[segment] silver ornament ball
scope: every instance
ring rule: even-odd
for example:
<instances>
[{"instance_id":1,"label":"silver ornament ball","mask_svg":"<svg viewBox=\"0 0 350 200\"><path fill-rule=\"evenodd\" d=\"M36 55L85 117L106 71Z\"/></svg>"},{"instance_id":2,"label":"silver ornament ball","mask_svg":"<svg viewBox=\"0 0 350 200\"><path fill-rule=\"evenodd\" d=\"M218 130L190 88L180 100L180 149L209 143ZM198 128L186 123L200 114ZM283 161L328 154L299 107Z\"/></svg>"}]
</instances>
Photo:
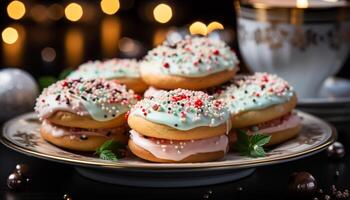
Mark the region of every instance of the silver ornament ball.
<instances>
[{"instance_id":1,"label":"silver ornament ball","mask_svg":"<svg viewBox=\"0 0 350 200\"><path fill-rule=\"evenodd\" d=\"M35 103L35 100L38 94L38 86L36 82L32 76L28 73L22 70L18 69L11 69L7 68L7 69L0 70L0 105L1 109L0 116L0 123L22 113L33 110L33 107Z\"/></svg>"}]
</instances>

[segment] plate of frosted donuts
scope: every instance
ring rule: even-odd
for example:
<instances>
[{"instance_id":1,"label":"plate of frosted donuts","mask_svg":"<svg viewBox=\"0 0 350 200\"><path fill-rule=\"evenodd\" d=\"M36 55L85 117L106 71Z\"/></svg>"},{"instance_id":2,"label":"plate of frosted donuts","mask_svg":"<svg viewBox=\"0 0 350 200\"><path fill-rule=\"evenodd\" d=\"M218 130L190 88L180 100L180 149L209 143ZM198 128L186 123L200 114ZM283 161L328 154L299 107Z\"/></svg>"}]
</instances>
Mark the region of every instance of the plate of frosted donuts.
<instances>
[{"instance_id":1,"label":"plate of frosted donuts","mask_svg":"<svg viewBox=\"0 0 350 200\"><path fill-rule=\"evenodd\" d=\"M2 143L15 150L30 155L75 166L80 174L95 180L124 185L152 187L178 187L195 186L219 183L240 179L254 172L255 167L294 160L319 152L335 141L337 132L327 123L316 117L294 109L297 103L297 95L292 87L283 79L275 75L264 73L257 73L250 75L236 75L239 63L235 54L224 42L203 37L187 37L173 44L166 42L152 50L140 61L129 59L113 59L105 61L91 61L82 65L65 79L57 82L42 91L36 102L34 112L19 116L5 123L1 137ZM118 146L117 150L112 148L113 144Z\"/></svg>"}]
</instances>

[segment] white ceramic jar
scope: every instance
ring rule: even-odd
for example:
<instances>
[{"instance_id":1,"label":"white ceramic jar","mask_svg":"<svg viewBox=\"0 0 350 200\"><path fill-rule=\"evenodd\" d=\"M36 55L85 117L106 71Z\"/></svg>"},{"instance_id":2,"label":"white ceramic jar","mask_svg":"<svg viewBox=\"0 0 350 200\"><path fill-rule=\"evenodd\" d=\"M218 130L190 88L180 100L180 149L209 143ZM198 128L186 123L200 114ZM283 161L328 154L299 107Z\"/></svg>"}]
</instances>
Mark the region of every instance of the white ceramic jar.
<instances>
[{"instance_id":1,"label":"white ceramic jar","mask_svg":"<svg viewBox=\"0 0 350 200\"><path fill-rule=\"evenodd\" d=\"M245 62L252 71L274 73L286 79L294 87L301 98L307 98L317 96L321 85L326 78L338 72L348 55L350 47L350 10L346 2L343 4L318 4L310 5L306 8L301 8L293 7L293 1L288 1L290 4L285 3L281 5L276 1L269 0L270 4L262 4L263 0L257 4L253 2L244 2L236 5L237 10L238 38L239 48ZM276 2L272 6L271 2Z\"/></svg>"}]
</instances>

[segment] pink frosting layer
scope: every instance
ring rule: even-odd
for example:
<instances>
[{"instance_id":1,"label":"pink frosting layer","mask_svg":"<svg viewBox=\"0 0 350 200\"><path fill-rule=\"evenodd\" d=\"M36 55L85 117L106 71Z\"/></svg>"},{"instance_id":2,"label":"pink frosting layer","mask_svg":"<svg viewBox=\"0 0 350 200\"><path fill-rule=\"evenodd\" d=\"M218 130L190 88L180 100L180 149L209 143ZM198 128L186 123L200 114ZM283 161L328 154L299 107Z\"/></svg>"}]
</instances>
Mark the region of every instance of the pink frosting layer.
<instances>
[{"instance_id":1,"label":"pink frosting layer","mask_svg":"<svg viewBox=\"0 0 350 200\"><path fill-rule=\"evenodd\" d=\"M109 129L89 129L73 128L58 126L52 124L46 120L43 120L43 122L41 128L47 132L47 133L51 133L54 137L60 137L69 135L70 136L80 135L93 136L103 136L107 138L112 134L115 134L118 130L117 128Z\"/></svg>"},{"instance_id":2,"label":"pink frosting layer","mask_svg":"<svg viewBox=\"0 0 350 200\"><path fill-rule=\"evenodd\" d=\"M195 140L181 141L157 139L148 139L144 137L140 134L133 130L130 130L130 136L131 140L137 145L153 154L156 158L171 160L175 161L179 161L184 159L191 155L202 153L216 152L219 151L227 152L228 148L228 139L226 135L217 136L205 139Z\"/></svg>"},{"instance_id":3,"label":"pink frosting layer","mask_svg":"<svg viewBox=\"0 0 350 200\"><path fill-rule=\"evenodd\" d=\"M280 124L276 126L268 127L269 128L260 129L259 132L264 133L272 133L285 130L296 127L301 123L301 120L299 116L295 114L293 114L285 120Z\"/></svg>"}]
</instances>

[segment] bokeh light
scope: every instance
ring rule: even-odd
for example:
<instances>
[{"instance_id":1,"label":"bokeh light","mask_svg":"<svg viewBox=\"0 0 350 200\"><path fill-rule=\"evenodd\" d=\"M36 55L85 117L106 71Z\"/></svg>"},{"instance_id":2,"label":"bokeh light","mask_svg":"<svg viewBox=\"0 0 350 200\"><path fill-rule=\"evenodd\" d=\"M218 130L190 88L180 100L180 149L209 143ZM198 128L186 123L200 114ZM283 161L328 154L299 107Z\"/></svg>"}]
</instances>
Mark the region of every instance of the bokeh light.
<instances>
[{"instance_id":1,"label":"bokeh light","mask_svg":"<svg viewBox=\"0 0 350 200\"><path fill-rule=\"evenodd\" d=\"M163 3L156 6L153 11L153 15L155 20L160 23L167 23L172 17L172 8L168 5Z\"/></svg>"},{"instance_id":2,"label":"bokeh light","mask_svg":"<svg viewBox=\"0 0 350 200\"><path fill-rule=\"evenodd\" d=\"M193 35L198 34L202 35L206 35L207 33L207 27L203 22L197 21L193 23L192 23L189 28L190 33Z\"/></svg>"},{"instance_id":3,"label":"bokeh light","mask_svg":"<svg viewBox=\"0 0 350 200\"><path fill-rule=\"evenodd\" d=\"M65 9L65 15L68 20L73 21L77 21L81 18L83 14L83 10L81 6L77 3L70 3Z\"/></svg>"},{"instance_id":4,"label":"bokeh light","mask_svg":"<svg viewBox=\"0 0 350 200\"><path fill-rule=\"evenodd\" d=\"M25 5L20 1L15 0L8 4L7 8L7 12L10 18L17 20L22 18L24 15L26 11Z\"/></svg>"},{"instance_id":5,"label":"bokeh light","mask_svg":"<svg viewBox=\"0 0 350 200\"><path fill-rule=\"evenodd\" d=\"M224 26L220 23L216 21L214 21L210 23L207 27L207 34L208 34L216 30L220 30L224 29Z\"/></svg>"},{"instance_id":6,"label":"bokeh light","mask_svg":"<svg viewBox=\"0 0 350 200\"><path fill-rule=\"evenodd\" d=\"M15 43L18 39L18 33L16 29L12 27L9 27L5 28L2 32L2 39L5 43L10 44L11 44Z\"/></svg>"},{"instance_id":7,"label":"bokeh light","mask_svg":"<svg viewBox=\"0 0 350 200\"><path fill-rule=\"evenodd\" d=\"M44 47L46 48L42 49L41 54L42 60L44 60L46 62L51 62L55 60L56 56L56 52L53 48L49 47Z\"/></svg>"},{"instance_id":8,"label":"bokeh light","mask_svg":"<svg viewBox=\"0 0 350 200\"><path fill-rule=\"evenodd\" d=\"M50 19L54 20L58 20L62 18L63 16L63 7L59 4L54 4L50 5L48 9L49 9L48 15Z\"/></svg>"},{"instance_id":9,"label":"bokeh light","mask_svg":"<svg viewBox=\"0 0 350 200\"><path fill-rule=\"evenodd\" d=\"M308 0L297 0L297 2L295 3L297 3L296 7L299 8L307 8L309 4Z\"/></svg>"},{"instance_id":10,"label":"bokeh light","mask_svg":"<svg viewBox=\"0 0 350 200\"><path fill-rule=\"evenodd\" d=\"M114 14L118 11L120 7L120 3L119 0L102 0L100 3L101 8L103 12L109 15L113 15Z\"/></svg>"},{"instance_id":11,"label":"bokeh light","mask_svg":"<svg viewBox=\"0 0 350 200\"><path fill-rule=\"evenodd\" d=\"M39 23L46 21L48 13L46 6L39 4L38 4L34 6L33 7L30 12L33 19L35 21Z\"/></svg>"}]
</instances>

